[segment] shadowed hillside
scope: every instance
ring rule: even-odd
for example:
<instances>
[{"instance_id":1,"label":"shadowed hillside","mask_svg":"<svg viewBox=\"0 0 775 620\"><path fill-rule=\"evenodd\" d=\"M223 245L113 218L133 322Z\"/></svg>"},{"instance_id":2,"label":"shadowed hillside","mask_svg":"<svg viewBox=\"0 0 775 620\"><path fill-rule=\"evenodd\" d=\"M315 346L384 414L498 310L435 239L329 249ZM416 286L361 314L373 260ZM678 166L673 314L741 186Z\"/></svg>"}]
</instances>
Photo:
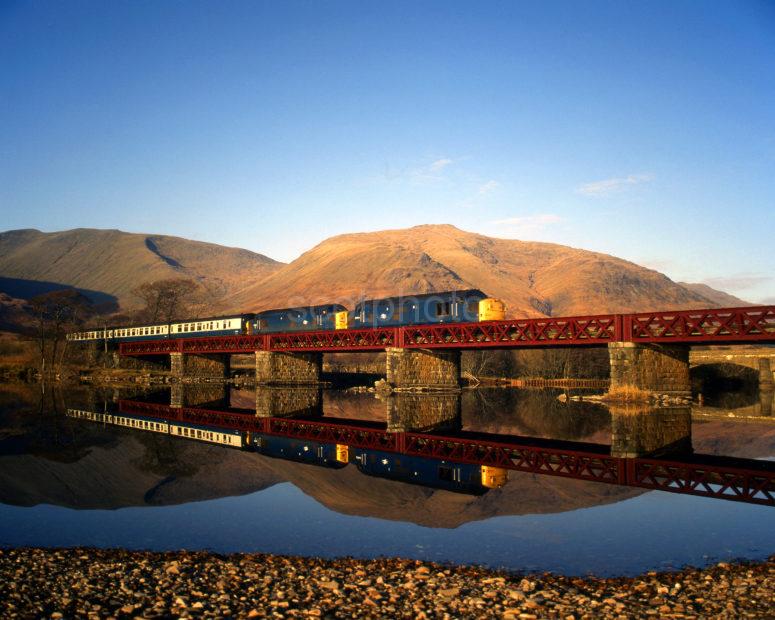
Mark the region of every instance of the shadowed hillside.
<instances>
[{"instance_id":1,"label":"shadowed hillside","mask_svg":"<svg viewBox=\"0 0 775 620\"><path fill-rule=\"evenodd\" d=\"M471 288L478 288L507 302L509 316L555 316L623 311L745 305L741 300L703 285L682 285L657 272L608 255L553 244L491 238L445 225L427 225L408 229L343 235L329 238L287 265L250 251L159 235L130 234L114 230L79 229L55 233L25 230L0 233L0 292L19 298L18 290L3 290L2 283L24 283L31 290L35 281L48 287L66 285L90 292L93 298L115 297L124 309L140 304L131 291L139 285L168 278L193 278L220 296L219 309L225 313L338 301L351 309L360 298Z\"/></svg>"},{"instance_id":2,"label":"shadowed hillside","mask_svg":"<svg viewBox=\"0 0 775 620\"><path fill-rule=\"evenodd\" d=\"M90 290L99 296L114 296L124 308L138 305L140 301L131 294L131 290L141 284L169 278L193 278L222 294L230 292L247 281L254 282L270 274L282 264L250 251L160 235L135 234L112 230L75 229L70 231L46 233L35 230L20 230L0 233L0 274L6 282L41 281L50 286L55 284ZM12 296L19 296L18 292L3 291Z\"/></svg>"},{"instance_id":3,"label":"shadowed hillside","mask_svg":"<svg viewBox=\"0 0 775 620\"><path fill-rule=\"evenodd\" d=\"M349 307L362 297L417 293L467 288L478 288L507 302L509 316L555 316L655 309L712 307L719 305L711 296L697 292L672 281L663 274L608 255L553 244L491 238L463 231L449 225L427 225L408 229L343 235L328 239L260 282L247 286L232 298L233 307L254 310L277 306L338 300Z\"/></svg>"}]
</instances>

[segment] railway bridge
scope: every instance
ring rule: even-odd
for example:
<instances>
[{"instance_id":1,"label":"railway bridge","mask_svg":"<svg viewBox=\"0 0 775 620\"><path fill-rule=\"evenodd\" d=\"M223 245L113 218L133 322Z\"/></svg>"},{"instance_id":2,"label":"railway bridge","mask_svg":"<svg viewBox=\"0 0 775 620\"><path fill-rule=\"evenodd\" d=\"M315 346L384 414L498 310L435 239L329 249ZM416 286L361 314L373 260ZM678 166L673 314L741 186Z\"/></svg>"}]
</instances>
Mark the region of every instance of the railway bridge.
<instances>
[{"instance_id":1,"label":"railway bridge","mask_svg":"<svg viewBox=\"0 0 775 620\"><path fill-rule=\"evenodd\" d=\"M747 367L758 373L759 384L761 388L772 390L775 379L775 347L767 346L756 346L736 347L721 346L717 347L698 347L691 350L689 359L690 367L696 367L704 365L732 364Z\"/></svg>"},{"instance_id":2,"label":"railway bridge","mask_svg":"<svg viewBox=\"0 0 775 620\"><path fill-rule=\"evenodd\" d=\"M268 385L313 384L320 380L323 353L386 351L386 381L396 390L430 389L455 390L460 386L460 354L467 350L563 347L608 347L611 367L611 389L630 386L654 393L686 396L690 394L690 350L692 346L723 345L728 347L775 344L775 305L738 308L500 320L472 323L413 325L375 328L203 337L126 342L119 345L120 355L150 360L170 356L172 373L181 379L191 376L228 378L230 354L255 354L256 383Z\"/></svg>"}]
</instances>

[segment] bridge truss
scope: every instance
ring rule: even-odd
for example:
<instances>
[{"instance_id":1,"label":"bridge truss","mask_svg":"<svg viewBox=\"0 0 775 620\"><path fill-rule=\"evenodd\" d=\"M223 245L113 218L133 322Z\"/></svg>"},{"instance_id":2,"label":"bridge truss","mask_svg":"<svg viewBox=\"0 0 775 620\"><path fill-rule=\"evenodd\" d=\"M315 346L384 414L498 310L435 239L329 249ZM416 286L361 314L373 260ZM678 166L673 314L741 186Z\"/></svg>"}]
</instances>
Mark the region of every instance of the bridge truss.
<instances>
[{"instance_id":1,"label":"bridge truss","mask_svg":"<svg viewBox=\"0 0 775 620\"><path fill-rule=\"evenodd\" d=\"M124 356L148 356L175 353L202 354L235 354L259 351L298 352L334 352L379 351L390 347L434 349L469 349L605 345L612 342L663 343L706 345L715 344L775 343L775 305L741 308L585 316L560 318L534 318L468 323L422 325L360 329L206 337L140 341L119 343L119 351Z\"/></svg>"}]
</instances>

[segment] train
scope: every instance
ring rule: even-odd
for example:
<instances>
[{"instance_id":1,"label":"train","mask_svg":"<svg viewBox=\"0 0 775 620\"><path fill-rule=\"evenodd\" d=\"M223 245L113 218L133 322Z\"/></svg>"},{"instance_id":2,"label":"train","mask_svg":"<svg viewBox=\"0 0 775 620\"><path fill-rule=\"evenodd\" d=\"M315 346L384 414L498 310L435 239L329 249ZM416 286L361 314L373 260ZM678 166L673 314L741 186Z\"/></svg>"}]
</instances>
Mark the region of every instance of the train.
<instances>
[{"instance_id":1,"label":"train","mask_svg":"<svg viewBox=\"0 0 775 620\"><path fill-rule=\"evenodd\" d=\"M508 470L492 466L458 463L444 460L348 446L344 444L325 443L301 438L277 436L243 431L215 425L195 424L150 416L142 416L119 412L95 412L81 409L69 408L66 415L72 418L188 439L256 452L265 456L287 460L333 469L340 469L352 464L365 475L472 495L481 495L492 489L502 488L508 480Z\"/></svg>"},{"instance_id":2,"label":"train","mask_svg":"<svg viewBox=\"0 0 775 620\"><path fill-rule=\"evenodd\" d=\"M477 288L466 290L383 298L359 301L351 311L341 304L325 304L306 307L276 309L259 312L201 318L163 323L126 326L108 326L66 334L69 341L88 341L103 340L121 342L146 340L280 333L402 326L441 323L461 323L504 319L506 307L502 301L489 297Z\"/></svg>"}]
</instances>

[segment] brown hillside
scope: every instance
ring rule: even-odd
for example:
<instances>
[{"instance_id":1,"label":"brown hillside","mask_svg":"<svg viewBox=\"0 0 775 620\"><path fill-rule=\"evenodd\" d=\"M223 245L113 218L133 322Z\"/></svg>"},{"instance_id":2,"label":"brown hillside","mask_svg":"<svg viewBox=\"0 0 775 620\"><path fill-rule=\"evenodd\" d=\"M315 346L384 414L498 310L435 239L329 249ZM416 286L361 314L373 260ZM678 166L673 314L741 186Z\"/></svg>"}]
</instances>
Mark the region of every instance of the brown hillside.
<instances>
[{"instance_id":1,"label":"brown hillside","mask_svg":"<svg viewBox=\"0 0 775 620\"><path fill-rule=\"evenodd\" d=\"M256 310L297 304L339 301L350 307L358 298L469 288L478 288L507 302L510 316L568 315L605 312L718 306L713 300L676 283L660 273L608 255L553 244L491 238L463 231L449 225L426 225L408 229L343 235L328 239L261 281L247 286L230 298L232 309Z\"/></svg>"},{"instance_id":2,"label":"brown hillside","mask_svg":"<svg viewBox=\"0 0 775 620\"><path fill-rule=\"evenodd\" d=\"M680 285L712 301L717 305L721 307L737 307L754 305L728 293L714 289L706 284L700 283L691 283L679 282Z\"/></svg>"},{"instance_id":3,"label":"brown hillside","mask_svg":"<svg viewBox=\"0 0 775 620\"><path fill-rule=\"evenodd\" d=\"M59 284L113 295L123 307L138 305L138 300L129 292L140 284L168 278L183 277L196 279L219 291L228 293L248 281L253 282L262 279L280 267L281 263L250 251L167 236L126 233L116 230L75 229L69 231L46 233L35 230L20 230L0 233L0 273L7 287L13 285L15 280L34 281Z\"/></svg>"}]
</instances>

